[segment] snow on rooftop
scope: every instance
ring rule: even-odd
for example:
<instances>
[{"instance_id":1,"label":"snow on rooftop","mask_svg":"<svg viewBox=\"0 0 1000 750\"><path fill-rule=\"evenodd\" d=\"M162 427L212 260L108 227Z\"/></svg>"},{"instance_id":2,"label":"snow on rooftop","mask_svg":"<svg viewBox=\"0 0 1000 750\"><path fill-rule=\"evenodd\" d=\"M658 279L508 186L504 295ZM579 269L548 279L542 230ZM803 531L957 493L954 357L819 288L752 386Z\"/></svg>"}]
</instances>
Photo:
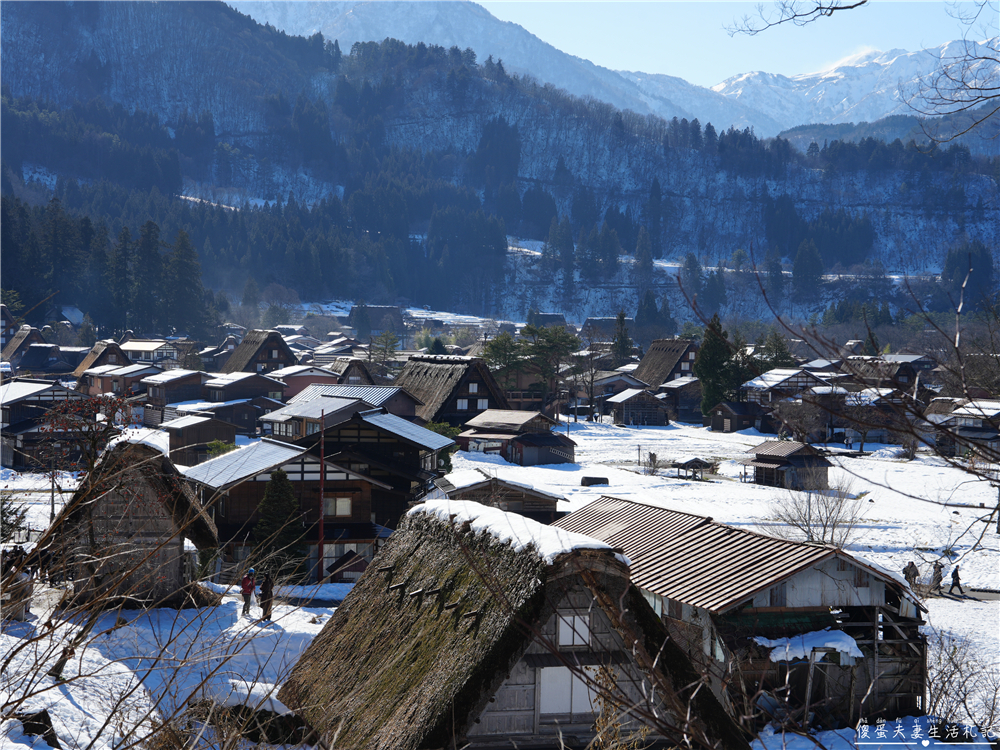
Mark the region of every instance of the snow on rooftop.
<instances>
[{"instance_id":1,"label":"snow on rooftop","mask_svg":"<svg viewBox=\"0 0 1000 750\"><path fill-rule=\"evenodd\" d=\"M863 658L863 654L852 637L843 631L827 628L821 631L815 631L785 638L771 639L757 636L753 638L757 644L772 648L769 659L773 662L789 661L807 658L812 651L817 648L833 648L838 652L852 657Z\"/></svg>"},{"instance_id":2,"label":"snow on rooftop","mask_svg":"<svg viewBox=\"0 0 1000 750\"><path fill-rule=\"evenodd\" d=\"M158 385L166 383L174 380L183 378L198 373L198 371L183 369L173 369L152 375L144 379L142 382L147 384Z\"/></svg>"},{"instance_id":3,"label":"snow on rooftop","mask_svg":"<svg viewBox=\"0 0 1000 750\"><path fill-rule=\"evenodd\" d=\"M120 435L109 442L106 450L110 450L122 442L145 445L157 450L165 455L169 455L169 434L161 430L150 428L127 428Z\"/></svg>"},{"instance_id":4,"label":"snow on rooftop","mask_svg":"<svg viewBox=\"0 0 1000 750\"><path fill-rule=\"evenodd\" d=\"M533 547L547 564L552 564L557 556L580 549L612 550L611 546L587 536L542 524L515 513L510 513L474 502L447 500L429 500L411 509L408 514L427 513L443 521L461 523L470 522L473 531L489 533L500 541L508 543L518 551ZM616 558L628 566L632 563L622 554L616 552Z\"/></svg>"}]
</instances>

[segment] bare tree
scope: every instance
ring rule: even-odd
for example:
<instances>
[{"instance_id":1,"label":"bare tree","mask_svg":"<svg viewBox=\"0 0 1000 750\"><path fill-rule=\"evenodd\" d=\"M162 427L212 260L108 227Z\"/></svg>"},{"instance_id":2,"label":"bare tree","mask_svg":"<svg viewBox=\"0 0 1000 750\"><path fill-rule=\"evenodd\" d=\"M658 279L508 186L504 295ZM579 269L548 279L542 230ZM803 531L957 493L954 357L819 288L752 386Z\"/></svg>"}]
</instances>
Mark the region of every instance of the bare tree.
<instances>
[{"instance_id":1,"label":"bare tree","mask_svg":"<svg viewBox=\"0 0 1000 750\"><path fill-rule=\"evenodd\" d=\"M768 532L781 536L803 537L806 541L824 543L843 548L852 540L862 516L865 493L854 495L850 481L836 485L828 490L789 491L786 496L774 502L770 509L770 518L782 526L768 528Z\"/></svg>"},{"instance_id":2,"label":"bare tree","mask_svg":"<svg viewBox=\"0 0 1000 750\"><path fill-rule=\"evenodd\" d=\"M822 18L831 16L836 12L854 9L868 4L868 0L811 0L804 2L797 0L776 0L768 11L763 4L758 5L756 15L745 15L726 29L731 36L738 33L755 35L773 27L785 24L803 26Z\"/></svg>"}]
</instances>

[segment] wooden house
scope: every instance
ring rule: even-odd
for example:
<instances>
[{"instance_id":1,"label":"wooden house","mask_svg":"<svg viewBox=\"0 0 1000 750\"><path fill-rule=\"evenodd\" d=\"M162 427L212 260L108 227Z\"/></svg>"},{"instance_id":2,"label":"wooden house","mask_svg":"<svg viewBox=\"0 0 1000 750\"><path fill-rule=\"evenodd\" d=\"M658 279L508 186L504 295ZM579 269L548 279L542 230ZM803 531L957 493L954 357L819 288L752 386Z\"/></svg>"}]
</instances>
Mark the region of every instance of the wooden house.
<instances>
[{"instance_id":1,"label":"wooden house","mask_svg":"<svg viewBox=\"0 0 1000 750\"><path fill-rule=\"evenodd\" d=\"M651 389L656 390L660 385L673 380L692 376L694 364L699 348L697 343L688 339L656 339L650 346L632 375L647 384Z\"/></svg>"},{"instance_id":2,"label":"wooden house","mask_svg":"<svg viewBox=\"0 0 1000 750\"><path fill-rule=\"evenodd\" d=\"M270 434L275 438L289 442L294 442L301 438L321 432L326 427L338 424L359 411L366 411L372 409L373 405L357 398L321 397L313 399L296 401L266 414L259 418L266 434Z\"/></svg>"},{"instance_id":3,"label":"wooden house","mask_svg":"<svg viewBox=\"0 0 1000 750\"><path fill-rule=\"evenodd\" d=\"M248 332L239 345L234 351L222 369L222 373L250 372L255 373L265 373L299 364L297 358L279 333L273 330L254 329Z\"/></svg>"},{"instance_id":4,"label":"wooden house","mask_svg":"<svg viewBox=\"0 0 1000 750\"><path fill-rule=\"evenodd\" d=\"M313 365L296 365L272 371L267 376L284 383L284 400L288 401L303 391L309 385L318 384L335 385L339 383L339 376L327 369Z\"/></svg>"},{"instance_id":5,"label":"wooden house","mask_svg":"<svg viewBox=\"0 0 1000 750\"><path fill-rule=\"evenodd\" d=\"M0 351L6 348L7 343L14 337L19 327L16 319L5 304L0 303Z\"/></svg>"},{"instance_id":6,"label":"wooden house","mask_svg":"<svg viewBox=\"0 0 1000 750\"><path fill-rule=\"evenodd\" d=\"M131 332L127 332L119 344L121 351L125 353L131 362L137 364L155 364L164 369L173 369L179 367L181 352L176 341L170 341L163 339L139 339L131 337Z\"/></svg>"},{"instance_id":7,"label":"wooden house","mask_svg":"<svg viewBox=\"0 0 1000 750\"><path fill-rule=\"evenodd\" d=\"M566 513L558 511L558 503L566 498L540 490L533 486L507 478L502 478L490 473L486 470L478 468L453 472L436 480L435 484L444 496L452 500L469 501L501 509L506 512L519 514L544 524L550 524Z\"/></svg>"},{"instance_id":8,"label":"wooden house","mask_svg":"<svg viewBox=\"0 0 1000 750\"><path fill-rule=\"evenodd\" d=\"M165 418L165 408L170 404L187 401L200 400L202 396L202 385L211 377L205 372L181 369L171 369L142 379L141 383L145 386L147 395L144 411L144 424L151 426L159 425Z\"/></svg>"},{"instance_id":9,"label":"wooden house","mask_svg":"<svg viewBox=\"0 0 1000 750\"><path fill-rule=\"evenodd\" d=\"M594 342L603 341L608 342L613 341L617 327L617 316L609 317L588 317L584 323L580 330L580 338L585 341ZM625 318L625 324L628 330L633 331L635 328L635 322L633 318Z\"/></svg>"},{"instance_id":10,"label":"wooden house","mask_svg":"<svg viewBox=\"0 0 1000 750\"><path fill-rule=\"evenodd\" d=\"M531 322L538 327L557 327L570 328L564 314L560 313L556 313L536 312L531 318Z\"/></svg>"},{"instance_id":11,"label":"wooden house","mask_svg":"<svg viewBox=\"0 0 1000 750\"><path fill-rule=\"evenodd\" d=\"M128 397L134 396L145 392L146 388L142 381L146 378L163 372L158 366L136 364L127 366L107 365L99 366L86 370L78 383L77 389L88 395L116 394Z\"/></svg>"},{"instance_id":12,"label":"wooden house","mask_svg":"<svg viewBox=\"0 0 1000 750\"><path fill-rule=\"evenodd\" d=\"M44 446L53 440L74 437L60 433L45 432L43 428L47 412L58 403L69 400L83 400L87 397L76 391L68 389L52 381L19 378L4 381L0 387L0 465L20 470L36 470L40 467L51 466L50 459L44 456Z\"/></svg>"},{"instance_id":13,"label":"wooden house","mask_svg":"<svg viewBox=\"0 0 1000 750\"><path fill-rule=\"evenodd\" d=\"M336 375L338 384L347 385L375 385L375 381L364 361L355 357L336 356L323 364L323 368Z\"/></svg>"},{"instance_id":14,"label":"wooden house","mask_svg":"<svg viewBox=\"0 0 1000 750\"><path fill-rule=\"evenodd\" d=\"M46 342L41 332L37 328L24 324L8 339L0 355L1 360L9 363L14 371L18 371L22 358L31 344L45 344Z\"/></svg>"},{"instance_id":15,"label":"wooden house","mask_svg":"<svg viewBox=\"0 0 1000 750\"><path fill-rule=\"evenodd\" d=\"M898 359L887 360L883 357L859 356L855 356L846 358L842 365L842 372L857 384L869 387L886 387L904 390L912 389L916 381L918 371L912 362L905 359Z\"/></svg>"},{"instance_id":16,"label":"wooden house","mask_svg":"<svg viewBox=\"0 0 1000 750\"><path fill-rule=\"evenodd\" d=\"M990 463L996 463L1000 457L1000 401L984 399L971 399L951 400L950 409L946 410L941 409L943 399L936 399L935 410L941 417L933 420L938 426L935 435L936 448L941 455L950 456L962 456L968 453L978 456ZM869 433L868 438L875 442L878 438Z\"/></svg>"},{"instance_id":17,"label":"wooden house","mask_svg":"<svg viewBox=\"0 0 1000 750\"><path fill-rule=\"evenodd\" d=\"M209 416L191 415L160 423L159 428L169 435L169 454L172 461L176 464L184 466L192 466L209 460L208 445L215 441L230 444L235 444L236 426Z\"/></svg>"},{"instance_id":18,"label":"wooden house","mask_svg":"<svg viewBox=\"0 0 1000 750\"><path fill-rule=\"evenodd\" d=\"M724 401L712 408L709 418L709 423L713 432L722 432L729 433L757 427L759 430L759 421L764 413L759 403L750 402L742 402Z\"/></svg>"},{"instance_id":19,"label":"wooden house","mask_svg":"<svg viewBox=\"0 0 1000 750\"><path fill-rule=\"evenodd\" d=\"M23 352L17 368L18 372L27 375L43 376L41 375L64 376L72 373L75 366L75 361L72 352L64 352L58 344L42 344L32 343Z\"/></svg>"},{"instance_id":20,"label":"wooden house","mask_svg":"<svg viewBox=\"0 0 1000 750\"><path fill-rule=\"evenodd\" d=\"M647 390L639 389L628 389L607 399L606 402L612 407L614 423L619 425L642 426L663 426L669 424L668 405Z\"/></svg>"},{"instance_id":21,"label":"wooden house","mask_svg":"<svg viewBox=\"0 0 1000 750\"><path fill-rule=\"evenodd\" d=\"M238 336L229 333L219 345L202 349L199 353L203 366L207 372L218 372L222 370L227 363L229 358L239 345L243 335Z\"/></svg>"},{"instance_id":22,"label":"wooden house","mask_svg":"<svg viewBox=\"0 0 1000 750\"><path fill-rule=\"evenodd\" d=\"M609 692L620 695L621 708L613 709L627 734L638 729L637 712L663 717L649 738L667 746L682 743L682 733L696 745L727 750L747 750L747 742L710 690L698 690L699 676L630 582L628 565L609 546L576 534L553 542L553 528L476 503L441 500L415 506L293 668L277 697L313 729L318 743L344 749L470 747L581 747L593 740L597 708L593 696L598 664L615 664L604 672ZM691 715L683 728L679 714Z\"/></svg>"},{"instance_id":23,"label":"wooden house","mask_svg":"<svg viewBox=\"0 0 1000 750\"><path fill-rule=\"evenodd\" d=\"M323 451L324 455L355 472L388 485L389 489L373 488L373 509L378 523L393 529L410 503L417 501L434 488L433 480L438 477L438 453L455 445L455 441L380 409L365 411L354 411L353 415L338 424L327 427L323 434L323 446L318 433L300 438L296 444L309 446L314 457Z\"/></svg>"},{"instance_id":24,"label":"wooden house","mask_svg":"<svg viewBox=\"0 0 1000 750\"><path fill-rule=\"evenodd\" d=\"M281 403L284 399L285 384L274 378L251 372L232 372L230 373L211 373L209 379L204 382L202 395L207 400L213 402L227 402L242 399L253 399L259 397L264 397Z\"/></svg>"},{"instance_id":25,"label":"wooden house","mask_svg":"<svg viewBox=\"0 0 1000 750\"><path fill-rule=\"evenodd\" d=\"M111 339L96 342L73 373L74 377L78 379L77 389L89 395L97 395L89 391L95 384L88 379L86 371L109 365L119 368L134 364L129 357L117 342Z\"/></svg>"},{"instance_id":26,"label":"wooden house","mask_svg":"<svg viewBox=\"0 0 1000 750\"><path fill-rule=\"evenodd\" d=\"M466 429L456 438L462 450L474 452L495 453L502 456L511 463L529 466L575 462L575 443L568 436L552 431L559 423L539 412L491 409L481 413L465 424Z\"/></svg>"},{"instance_id":27,"label":"wooden house","mask_svg":"<svg viewBox=\"0 0 1000 750\"><path fill-rule=\"evenodd\" d=\"M748 450L754 457L742 460L743 466L753 468L753 483L767 486L780 487L792 490L828 490L828 470L832 464L810 445L790 440L770 440Z\"/></svg>"},{"instance_id":28,"label":"wooden house","mask_svg":"<svg viewBox=\"0 0 1000 750\"><path fill-rule=\"evenodd\" d=\"M308 387L299 394L288 399L289 404L311 401L320 398L355 399L362 401L376 408L384 408L387 412L411 421L415 421L417 409L424 404L399 385L386 386L364 385L325 385L315 384Z\"/></svg>"},{"instance_id":29,"label":"wooden house","mask_svg":"<svg viewBox=\"0 0 1000 750\"><path fill-rule=\"evenodd\" d=\"M488 409L510 409L505 396L482 359L458 356L438 355L418 355L410 358L393 383L403 388L422 402L415 415L425 422L446 422L454 426L460 426L476 415Z\"/></svg>"},{"instance_id":30,"label":"wooden house","mask_svg":"<svg viewBox=\"0 0 1000 750\"><path fill-rule=\"evenodd\" d=\"M737 716L759 714L760 706L788 702L790 712L814 712L824 726L855 725L859 718L913 716L926 709L926 641L921 632L923 606L901 578L832 546L775 538L696 515L612 497L604 497L555 522L554 526L593 537L623 550L632 563L632 580L667 626L673 638L709 678L713 690ZM784 652L797 641L806 644L803 657L792 658ZM762 647L754 638L775 640L774 646ZM837 643L832 649L818 644Z\"/></svg>"},{"instance_id":31,"label":"wooden house","mask_svg":"<svg viewBox=\"0 0 1000 750\"><path fill-rule=\"evenodd\" d=\"M701 411L702 389L700 381L691 375L666 381L660 385L660 392L656 395L668 406L668 414L672 414L675 419L680 422L701 424L703 420L703 415Z\"/></svg>"},{"instance_id":32,"label":"wooden house","mask_svg":"<svg viewBox=\"0 0 1000 750\"><path fill-rule=\"evenodd\" d=\"M740 390L748 402L757 403L769 408L773 403L783 399L796 396L812 387L829 385L827 381L807 370L792 368L775 368L741 385Z\"/></svg>"},{"instance_id":33,"label":"wooden house","mask_svg":"<svg viewBox=\"0 0 1000 750\"><path fill-rule=\"evenodd\" d=\"M219 546L216 526L198 502L192 489L167 456L146 442L134 443L123 440L103 454L92 477L83 484L55 521L55 553L74 570L67 578L74 582L75 593L86 598L110 597L109 605L117 601L151 607L183 604L187 598L185 587L196 578L197 558L185 550L185 541L190 540L198 550L213 550ZM99 540L97 550L91 547L91 538Z\"/></svg>"},{"instance_id":34,"label":"wooden house","mask_svg":"<svg viewBox=\"0 0 1000 750\"><path fill-rule=\"evenodd\" d=\"M237 434L250 436L258 434L259 421L262 416L283 406L281 402L263 397L250 399L237 399L232 401L214 402L198 399L167 404L163 411L163 420L170 420L185 416L207 416L223 421L235 426Z\"/></svg>"},{"instance_id":35,"label":"wooden house","mask_svg":"<svg viewBox=\"0 0 1000 750\"><path fill-rule=\"evenodd\" d=\"M373 505L372 490L391 491L391 485L353 471L340 462L327 458L322 462L305 447L266 438L183 470L186 477L196 485L202 503L212 511L219 530L220 542L226 563L238 563L249 555L253 545L251 531L258 518L257 510L273 471L280 469L286 473L298 499L312 577L315 581L320 544L319 523L321 508L324 522L322 543L325 569L350 550L370 561L390 531L382 525L378 498ZM324 465L323 492L321 503L321 469Z\"/></svg>"}]
</instances>

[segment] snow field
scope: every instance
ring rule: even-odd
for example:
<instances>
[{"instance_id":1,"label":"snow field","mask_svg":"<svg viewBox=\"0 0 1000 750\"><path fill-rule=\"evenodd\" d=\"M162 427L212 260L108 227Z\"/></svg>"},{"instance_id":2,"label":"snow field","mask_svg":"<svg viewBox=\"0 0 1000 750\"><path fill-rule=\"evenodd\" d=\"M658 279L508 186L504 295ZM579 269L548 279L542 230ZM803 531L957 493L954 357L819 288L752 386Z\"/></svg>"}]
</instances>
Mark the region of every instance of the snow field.
<instances>
[{"instance_id":1,"label":"snow field","mask_svg":"<svg viewBox=\"0 0 1000 750\"><path fill-rule=\"evenodd\" d=\"M75 625L64 621L44 635L38 619L24 623L5 623L0 639L0 655L11 662L0 678L0 702L17 701L17 713L48 710L63 747L104 749L118 745L127 734L131 742L154 725L180 715L189 704L210 697L230 706L241 703L278 712L286 710L274 696L284 677L328 619L333 609L275 606L272 623L260 622L257 604L251 609L252 618L241 617L242 598L229 593L218 607L175 611L167 609L122 612L124 623L115 628L115 613L102 616L86 646L77 650L64 672L65 682L58 684L44 673L61 652ZM0 747L47 747L40 738L24 736L17 720L0 721ZM27 648L17 651L17 647L34 637Z\"/></svg>"}]
</instances>

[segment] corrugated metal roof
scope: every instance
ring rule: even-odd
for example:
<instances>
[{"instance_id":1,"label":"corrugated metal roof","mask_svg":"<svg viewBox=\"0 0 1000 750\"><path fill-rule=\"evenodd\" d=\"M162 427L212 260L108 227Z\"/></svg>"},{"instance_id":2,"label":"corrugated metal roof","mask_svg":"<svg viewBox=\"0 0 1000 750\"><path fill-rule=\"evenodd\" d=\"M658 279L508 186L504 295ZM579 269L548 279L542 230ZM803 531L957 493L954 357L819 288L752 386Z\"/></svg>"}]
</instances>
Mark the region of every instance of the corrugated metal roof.
<instances>
[{"instance_id":1,"label":"corrugated metal roof","mask_svg":"<svg viewBox=\"0 0 1000 750\"><path fill-rule=\"evenodd\" d=\"M615 395L604 400L608 403L621 403L628 400L644 391L644 389L626 389Z\"/></svg>"},{"instance_id":2,"label":"corrugated metal roof","mask_svg":"<svg viewBox=\"0 0 1000 750\"><path fill-rule=\"evenodd\" d=\"M379 386L324 384L314 384L309 385L294 397L289 399L288 403L293 404L312 400L323 397L332 397L352 399L359 399L373 406L380 406L405 389L398 386ZM407 393L417 404L421 403L417 398Z\"/></svg>"},{"instance_id":3,"label":"corrugated metal roof","mask_svg":"<svg viewBox=\"0 0 1000 750\"><path fill-rule=\"evenodd\" d=\"M746 453L752 453L758 456L765 456L788 457L806 448L806 453L815 453L815 450L803 443L789 440L776 440L774 441L766 441L753 448L748 449Z\"/></svg>"},{"instance_id":4,"label":"corrugated metal roof","mask_svg":"<svg viewBox=\"0 0 1000 750\"><path fill-rule=\"evenodd\" d=\"M189 415L168 421L160 424L160 429L182 429L209 421L211 421L212 417L192 415Z\"/></svg>"},{"instance_id":5,"label":"corrugated metal roof","mask_svg":"<svg viewBox=\"0 0 1000 750\"><path fill-rule=\"evenodd\" d=\"M466 422L466 426L474 428L506 430L516 431L533 420L539 418L548 424L555 425L559 423L540 412L514 410L488 409Z\"/></svg>"},{"instance_id":6,"label":"corrugated metal roof","mask_svg":"<svg viewBox=\"0 0 1000 750\"><path fill-rule=\"evenodd\" d=\"M109 374L119 369L121 369L119 365L107 364L88 369L84 371L83 375L102 375Z\"/></svg>"},{"instance_id":7,"label":"corrugated metal roof","mask_svg":"<svg viewBox=\"0 0 1000 750\"><path fill-rule=\"evenodd\" d=\"M11 404L40 394L50 390L60 391L68 398L85 398L84 394L69 390L55 383L49 382L44 383L19 381L15 380L3 384L0 388L0 403Z\"/></svg>"},{"instance_id":8,"label":"corrugated metal roof","mask_svg":"<svg viewBox=\"0 0 1000 750\"><path fill-rule=\"evenodd\" d=\"M195 371L184 369L171 369L151 376L140 381L146 384L159 385L197 374L207 378L207 374Z\"/></svg>"},{"instance_id":9,"label":"corrugated metal roof","mask_svg":"<svg viewBox=\"0 0 1000 750\"><path fill-rule=\"evenodd\" d=\"M590 536L622 549L632 562L631 575L633 583L641 588L671 599L718 613L745 601L756 593L837 553L832 547L779 539L717 523L708 518L611 497L602 498L559 520L553 525Z\"/></svg>"},{"instance_id":10,"label":"corrugated metal roof","mask_svg":"<svg viewBox=\"0 0 1000 750\"><path fill-rule=\"evenodd\" d=\"M358 399L336 398L330 398L321 398L304 402L295 402L262 416L261 421L285 421L292 418L300 418L319 419L324 415L330 415L354 405L359 410L364 410L371 407Z\"/></svg>"},{"instance_id":11,"label":"corrugated metal roof","mask_svg":"<svg viewBox=\"0 0 1000 750\"><path fill-rule=\"evenodd\" d=\"M182 472L190 479L215 489L223 488L250 478L294 459L306 453L308 449L265 438L260 441L232 451L198 465L186 469Z\"/></svg>"},{"instance_id":12,"label":"corrugated metal roof","mask_svg":"<svg viewBox=\"0 0 1000 750\"><path fill-rule=\"evenodd\" d=\"M438 434L412 423L395 415L387 413L370 413L361 415L363 421L367 423L405 439L429 450L440 450L455 444L454 440Z\"/></svg>"}]
</instances>

